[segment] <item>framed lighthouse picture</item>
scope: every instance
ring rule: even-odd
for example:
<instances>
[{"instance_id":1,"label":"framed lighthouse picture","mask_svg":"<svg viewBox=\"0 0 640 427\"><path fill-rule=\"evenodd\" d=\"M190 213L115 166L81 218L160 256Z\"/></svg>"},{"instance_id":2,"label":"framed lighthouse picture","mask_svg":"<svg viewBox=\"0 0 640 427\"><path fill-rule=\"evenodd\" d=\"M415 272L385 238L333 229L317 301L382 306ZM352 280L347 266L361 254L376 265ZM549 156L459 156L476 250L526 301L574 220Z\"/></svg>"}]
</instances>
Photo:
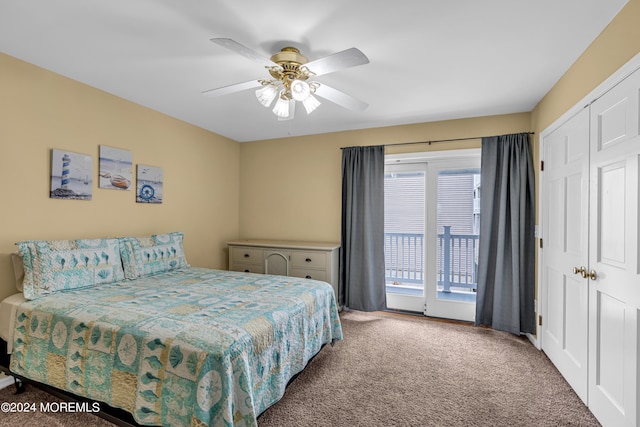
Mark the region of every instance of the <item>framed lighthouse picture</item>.
<instances>
[{"instance_id":1,"label":"framed lighthouse picture","mask_svg":"<svg viewBox=\"0 0 640 427\"><path fill-rule=\"evenodd\" d=\"M93 161L90 155L82 154L64 150L53 149L51 159L51 180L50 197L58 199L92 200L92 181Z\"/></svg>"}]
</instances>

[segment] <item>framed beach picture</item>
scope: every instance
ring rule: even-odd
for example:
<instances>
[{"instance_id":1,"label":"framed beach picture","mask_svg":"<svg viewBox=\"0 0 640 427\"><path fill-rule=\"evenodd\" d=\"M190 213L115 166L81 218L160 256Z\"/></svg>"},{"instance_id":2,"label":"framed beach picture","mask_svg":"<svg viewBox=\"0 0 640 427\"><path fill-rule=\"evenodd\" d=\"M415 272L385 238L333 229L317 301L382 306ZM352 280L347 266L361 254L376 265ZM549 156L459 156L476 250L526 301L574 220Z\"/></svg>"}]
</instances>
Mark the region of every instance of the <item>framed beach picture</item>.
<instances>
[{"instance_id":1,"label":"framed beach picture","mask_svg":"<svg viewBox=\"0 0 640 427\"><path fill-rule=\"evenodd\" d=\"M103 188L121 190L131 190L132 178L132 156L130 151L101 145L99 157L99 188Z\"/></svg>"},{"instance_id":2,"label":"framed beach picture","mask_svg":"<svg viewBox=\"0 0 640 427\"><path fill-rule=\"evenodd\" d=\"M65 199L88 200L92 200L92 169L93 171L92 157L88 155L63 150L53 149L51 159L51 177L50 198Z\"/></svg>"},{"instance_id":3,"label":"framed beach picture","mask_svg":"<svg viewBox=\"0 0 640 427\"><path fill-rule=\"evenodd\" d=\"M152 203L157 204L162 203L163 187L163 177L162 168L152 166L137 164L137 189L136 202L143 203Z\"/></svg>"}]
</instances>

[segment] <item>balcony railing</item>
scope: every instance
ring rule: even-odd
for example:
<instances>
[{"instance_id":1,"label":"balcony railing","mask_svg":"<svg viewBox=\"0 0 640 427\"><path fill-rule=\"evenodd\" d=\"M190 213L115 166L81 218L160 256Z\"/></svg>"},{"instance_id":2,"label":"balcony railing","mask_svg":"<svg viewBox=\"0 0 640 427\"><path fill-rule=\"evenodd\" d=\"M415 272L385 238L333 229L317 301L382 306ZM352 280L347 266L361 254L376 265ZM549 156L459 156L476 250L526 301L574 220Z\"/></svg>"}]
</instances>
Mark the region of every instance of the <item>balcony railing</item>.
<instances>
[{"instance_id":1,"label":"balcony railing","mask_svg":"<svg viewBox=\"0 0 640 427\"><path fill-rule=\"evenodd\" d=\"M444 233L438 235L437 250L437 282L444 292L450 292L452 287L463 288L475 290L477 286L477 263L478 235L468 234L459 234L455 235L450 233L451 226L444 226ZM424 235L411 233L385 233L385 266L387 283L403 284L422 284L424 280Z\"/></svg>"},{"instance_id":2,"label":"balcony railing","mask_svg":"<svg viewBox=\"0 0 640 427\"><path fill-rule=\"evenodd\" d=\"M424 282L424 234L399 233L385 233L385 260L386 282L398 284L400 283L417 284Z\"/></svg>"}]
</instances>

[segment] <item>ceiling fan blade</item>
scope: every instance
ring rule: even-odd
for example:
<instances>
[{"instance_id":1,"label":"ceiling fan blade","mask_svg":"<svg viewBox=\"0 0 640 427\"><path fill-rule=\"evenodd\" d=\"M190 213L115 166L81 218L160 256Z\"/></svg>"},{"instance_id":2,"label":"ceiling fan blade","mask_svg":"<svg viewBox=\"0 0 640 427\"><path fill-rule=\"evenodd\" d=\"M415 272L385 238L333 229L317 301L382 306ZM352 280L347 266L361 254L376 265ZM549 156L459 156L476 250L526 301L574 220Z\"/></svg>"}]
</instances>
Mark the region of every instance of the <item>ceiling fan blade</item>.
<instances>
[{"instance_id":1,"label":"ceiling fan blade","mask_svg":"<svg viewBox=\"0 0 640 427\"><path fill-rule=\"evenodd\" d=\"M316 89L315 94L347 109L360 112L365 110L368 106L368 104L352 96L323 84L319 84L321 85Z\"/></svg>"},{"instance_id":2,"label":"ceiling fan blade","mask_svg":"<svg viewBox=\"0 0 640 427\"><path fill-rule=\"evenodd\" d=\"M369 63L369 60L365 54L356 48L352 48L312 61L304 65L315 74L319 76L340 70Z\"/></svg>"},{"instance_id":3,"label":"ceiling fan blade","mask_svg":"<svg viewBox=\"0 0 640 427\"><path fill-rule=\"evenodd\" d=\"M259 54L253 50L231 39L227 38L211 38L210 41L228 49L239 54L260 64L264 66L275 66L276 64L269 59Z\"/></svg>"},{"instance_id":4,"label":"ceiling fan blade","mask_svg":"<svg viewBox=\"0 0 640 427\"><path fill-rule=\"evenodd\" d=\"M260 87L261 83L257 80L253 80L245 82L234 84L218 88L207 90L202 92L203 95L211 97L215 97L237 92L254 88Z\"/></svg>"}]
</instances>

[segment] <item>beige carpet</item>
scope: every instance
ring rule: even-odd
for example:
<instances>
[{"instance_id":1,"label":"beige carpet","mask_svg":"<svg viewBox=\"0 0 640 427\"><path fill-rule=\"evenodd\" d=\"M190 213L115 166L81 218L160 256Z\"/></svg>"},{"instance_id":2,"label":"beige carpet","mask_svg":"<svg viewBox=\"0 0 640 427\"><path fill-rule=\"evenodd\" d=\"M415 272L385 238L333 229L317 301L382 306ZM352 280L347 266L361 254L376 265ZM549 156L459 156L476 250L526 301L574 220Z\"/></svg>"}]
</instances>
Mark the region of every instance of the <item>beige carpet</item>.
<instances>
[{"instance_id":1,"label":"beige carpet","mask_svg":"<svg viewBox=\"0 0 640 427\"><path fill-rule=\"evenodd\" d=\"M263 414L259 421L260 427L293 426L595 426L599 424L543 353L537 350L527 339L483 328L395 316L353 312L342 315L345 340L332 347L326 347L288 388L283 399Z\"/></svg>"},{"instance_id":2,"label":"beige carpet","mask_svg":"<svg viewBox=\"0 0 640 427\"><path fill-rule=\"evenodd\" d=\"M403 316L351 312L341 314L345 339L334 346L326 346L300 375L290 384L282 400L262 414L258 420L261 427L316 426L595 426L599 424L543 353L535 349L527 339L488 329ZM89 426L109 424L89 414L68 414L0 414L0 425ZM0 390L0 403L17 399L28 402L55 399L32 387L18 397L11 395L12 388Z\"/></svg>"}]
</instances>

